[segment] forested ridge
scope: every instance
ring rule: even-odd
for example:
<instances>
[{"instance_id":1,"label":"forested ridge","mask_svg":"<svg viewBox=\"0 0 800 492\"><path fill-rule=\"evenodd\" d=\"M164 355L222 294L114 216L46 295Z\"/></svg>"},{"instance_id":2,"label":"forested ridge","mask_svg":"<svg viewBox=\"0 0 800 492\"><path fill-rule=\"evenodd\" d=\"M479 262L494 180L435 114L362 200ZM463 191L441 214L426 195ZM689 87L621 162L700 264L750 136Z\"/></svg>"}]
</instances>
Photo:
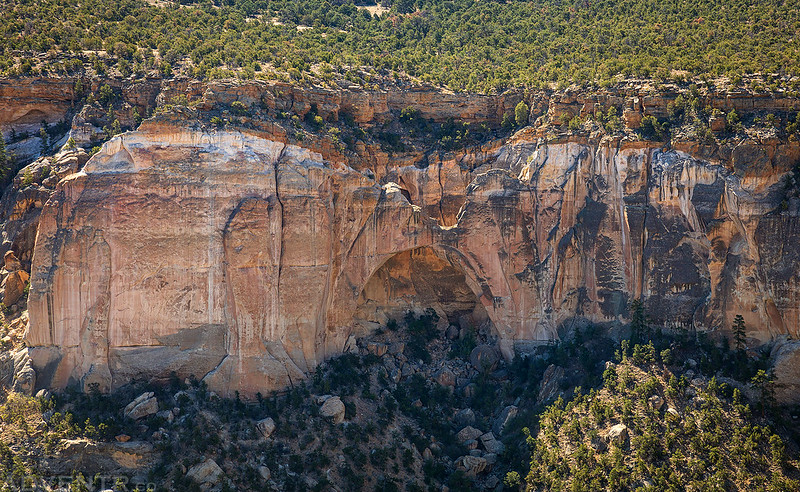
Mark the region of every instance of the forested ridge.
<instances>
[{"instance_id":1,"label":"forested ridge","mask_svg":"<svg viewBox=\"0 0 800 492\"><path fill-rule=\"evenodd\" d=\"M456 90L487 92L513 87L540 87L550 84L608 85L621 78L638 77L677 81L724 76L737 83L748 74L763 74L768 86L796 91L800 85L800 0L733 1L643 0L555 1L398 0L369 8L344 0L231 0L175 3L152 0L85 0L76 4L62 0L4 0L0 15L0 72L5 75L98 73L129 77L185 75L198 78L288 78L326 83L342 76L360 85L375 84L388 78L440 85Z\"/></svg>"}]
</instances>

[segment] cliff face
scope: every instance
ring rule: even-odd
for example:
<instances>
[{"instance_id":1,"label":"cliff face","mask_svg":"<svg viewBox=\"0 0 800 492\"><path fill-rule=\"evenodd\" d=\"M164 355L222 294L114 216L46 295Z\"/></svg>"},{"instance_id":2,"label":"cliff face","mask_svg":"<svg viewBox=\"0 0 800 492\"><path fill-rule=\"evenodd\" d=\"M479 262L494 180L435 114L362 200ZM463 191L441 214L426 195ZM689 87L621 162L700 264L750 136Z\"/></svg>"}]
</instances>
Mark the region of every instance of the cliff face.
<instances>
[{"instance_id":1,"label":"cliff face","mask_svg":"<svg viewBox=\"0 0 800 492\"><path fill-rule=\"evenodd\" d=\"M301 116L310 111L331 122L349 115L366 126L379 125L406 106L422 110L425 118L455 118L496 127L521 96L436 95L429 90L387 92L298 88L277 83L230 84L172 81L155 88L152 82L122 89L126 105L143 108L184 94L194 106L148 120L137 130L114 138L78 172L39 188L23 218L5 224L10 247L26 262L32 242L13 232L38 227L31 268L29 347L39 386L63 387L74 382L107 390L137 377L198 376L217 392L251 394L281 388L306 375L325 359L353 347L353 340L411 309L435 308L443 323L466 324L493 332L504 356L556 338L560 329L581 318L599 322L626 321L631 299L642 298L655 323L682 328L728 330L735 314L743 314L751 340L761 342L800 331L797 280L800 263L798 200L785 190L786 175L800 160L800 144L765 135L711 146L688 139L665 144L626 137L554 135L545 122L588 114L611 104L621 106L631 126L645 114L660 114L674 95L649 93L539 94L529 97L533 125L512 136L447 155L412 150L396 156L367 141L346 152L325 134L299 140L271 115L286 111ZM720 108L785 109L791 101L707 93L707 104ZM237 100L251 112L223 131L203 122ZM32 192L15 185L16 195L7 194L7 209Z\"/></svg>"},{"instance_id":2,"label":"cliff face","mask_svg":"<svg viewBox=\"0 0 800 492\"><path fill-rule=\"evenodd\" d=\"M61 181L41 214L34 255L29 303L31 326L28 342L41 385L62 387L75 380L109 389L135 377L195 374L224 394L237 389L245 394L283 387L316 367L320 361L344 350L349 338L409 308L433 307L454 322L466 314L474 324L487 316L507 357L515 344L556 339L558 325L577 316L597 321L624 320L631 298L643 296L656 322L685 327L724 327L740 312L753 330L748 335L762 339L782 333L798 336L798 291L782 278L796 276L799 248L792 236L799 222L792 214L769 214L780 202L781 173L737 176L735 169L641 142L564 140L550 143L521 135L499 147L483 167L471 172L457 165L437 164L434 169L400 168L404 184L380 184L349 167L325 162L319 154L251 132L200 130L177 120L157 119L108 143L81 171ZM427 214L441 196L461 198L458 216ZM412 204L433 181L440 182L440 195Z\"/></svg>"}]
</instances>

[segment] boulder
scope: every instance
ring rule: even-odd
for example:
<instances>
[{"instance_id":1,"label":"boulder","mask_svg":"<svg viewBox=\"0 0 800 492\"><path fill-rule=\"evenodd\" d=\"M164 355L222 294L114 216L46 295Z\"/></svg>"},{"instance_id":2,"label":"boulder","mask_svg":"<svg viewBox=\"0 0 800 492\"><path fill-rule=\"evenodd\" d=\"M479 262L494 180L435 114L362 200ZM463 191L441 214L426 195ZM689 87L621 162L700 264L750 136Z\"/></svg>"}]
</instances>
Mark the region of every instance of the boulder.
<instances>
[{"instance_id":1,"label":"boulder","mask_svg":"<svg viewBox=\"0 0 800 492\"><path fill-rule=\"evenodd\" d=\"M620 445L625 442L628 438L628 428L623 424L616 424L609 429L607 435L607 440L612 443Z\"/></svg>"},{"instance_id":2,"label":"boulder","mask_svg":"<svg viewBox=\"0 0 800 492\"><path fill-rule=\"evenodd\" d=\"M258 469L259 475L261 476L263 480L269 480L271 476L271 472L269 468L266 466L261 465Z\"/></svg>"},{"instance_id":3,"label":"boulder","mask_svg":"<svg viewBox=\"0 0 800 492\"><path fill-rule=\"evenodd\" d=\"M456 437L458 442L464 443L469 440L476 440L485 433L471 426L466 426L457 433Z\"/></svg>"},{"instance_id":4,"label":"boulder","mask_svg":"<svg viewBox=\"0 0 800 492\"><path fill-rule=\"evenodd\" d=\"M563 367L558 366L551 364L545 371L540 385L537 403L541 404L556 399L561 390L561 383L564 377L565 372Z\"/></svg>"},{"instance_id":5,"label":"boulder","mask_svg":"<svg viewBox=\"0 0 800 492\"><path fill-rule=\"evenodd\" d=\"M457 459L455 463L456 469L464 472L470 476L475 476L485 471L488 465L488 463L485 458L473 456L462 456Z\"/></svg>"},{"instance_id":6,"label":"boulder","mask_svg":"<svg viewBox=\"0 0 800 492\"><path fill-rule=\"evenodd\" d=\"M166 422L171 423L174 421L174 415L172 411L173 410L164 410L159 412L158 413L157 411L156 416L161 418L165 420Z\"/></svg>"},{"instance_id":7,"label":"boulder","mask_svg":"<svg viewBox=\"0 0 800 492\"><path fill-rule=\"evenodd\" d=\"M271 417L268 417L263 419L256 422L256 428L260 435L265 439L270 437L276 428L276 425L274 421Z\"/></svg>"},{"instance_id":8,"label":"boulder","mask_svg":"<svg viewBox=\"0 0 800 492\"><path fill-rule=\"evenodd\" d=\"M773 366L772 373L774 377L774 383L775 399L779 404L788 405L795 405L800 404L800 340L785 342L773 352L772 356Z\"/></svg>"},{"instance_id":9,"label":"boulder","mask_svg":"<svg viewBox=\"0 0 800 492\"><path fill-rule=\"evenodd\" d=\"M28 348L24 348L12 353L13 367L13 378L11 388L14 391L27 395L32 395L36 384L37 374L33 367Z\"/></svg>"},{"instance_id":10,"label":"boulder","mask_svg":"<svg viewBox=\"0 0 800 492\"><path fill-rule=\"evenodd\" d=\"M81 470L87 477L99 473L107 474L122 473L128 475L132 472L146 471L154 462L158 455L152 444L142 441L126 440L122 437L120 441L108 442L100 442L83 439L69 439L62 441L61 445L55 456L41 458L40 465L54 475L69 475L75 470Z\"/></svg>"},{"instance_id":11,"label":"boulder","mask_svg":"<svg viewBox=\"0 0 800 492\"><path fill-rule=\"evenodd\" d=\"M443 386L454 387L456 383L456 379L454 373L449 369L445 368L436 372L434 377L438 384Z\"/></svg>"},{"instance_id":12,"label":"boulder","mask_svg":"<svg viewBox=\"0 0 800 492\"><path fill-rule=\"evenodd\" d=\"M450 325L447 329L445 333L446 338L450 340L454 340L458 338L459 336L459 329L458 327L454 325Z\"/></svg>"},{"instance_id":13,"label":"boulder","mask_svg":"<svg viewBox=\"0 0 800 492\"><path fill-rule=\"evenodd\" d=\"M518 412L518 408L513 405L509 405L503 409L495 420L492 429L495 435L501 436L505 428L509 421L516 417Z\"/></svg>"},{"instance_id":14,"label":"boulder","mask_svg":"<svg viewBox=\"0 0 800 492\"><path fill-rule=\"evenodd\" d=\"M193 466L187 471L187 477L202 485L213 485L218 483L223 473L223 471L215 461L209 458L204 461Z\"/></svg>"},{"instance_id":15,"label":"boulder","mask_svg":"<svg viewBox=\"0 0 800 492\"><path fill-rule=\"evenodd\" d=\"M465 426L471 425L475 423L475 416L474 412L471 408L467 408L461 410L457 412L454 418L456 423Z\"/></svg>"},{"instance_id":16,"label":"boulder","mask_svg":"<svg viewBox=\"0 0 800 492\"><path fill-rule=\"evenodd\" d=\"M9 307L15 304L20 300L24 293L29 277L28 273L22 270L8 273L0 285L0 290L2 290L2 301L5 306Z\"/></svg>"},{"instance_id":17,"label":"boulder","mask_svg":"<svg viewBox=\"0 0 800 492\"><path fill-rule=\"evenodd\" d=\"M658 395L654 395L650 397L649 396L648 401L649 403L653 409L658 411L659 410L663 407L664 403L664 399Z\"/></svg>"},{"instance_id":18,"label":"boulder","mask_svg":"<svg viewBox=\"0 0 800 492\"><path fill-rule=\"evenodd\" d=\"M320 409L320 415L333 421L334 424L338 424L344 421L345 413L345 407L343 402L338 396L334 396L325 400Z\"/></svg>"},{"instance_id":19,"label":"boulder","mask_svg":"<svg viewBox=\"0 0 800 492\"><path fill-rule=\"evenodd\" d=\"M505 447L503 443L497 440L492 432L489 432L484 434L480 437L481 443L486 451L493 454L500 455L505 451Z\"/></svg>"},{"instance_id":20,"label":"boulder","mask_svg":"<svg viewBox=\"0 0 800 492\"><path fill-rule=\"evenodd\" d=\"M22 269L21 263L15 255L13 251L7 251L4 256L3 269L8 273L17 271Z\"/></svg>"},{"instance_id":21,"label":"boulder","mask_svg":"<svg viewBox=\"0 0 800 492\"><path fill-rule=\"evenodd\" d=\"M470 361L473 366L480 371L491 371L495 369L499 360L499 356L496 349L490 345L482 344L473 349L470 355Z\"/></svg>"},{"instance_id":22,"label":"boulder","mask_svg":"<svg viewBox=\"0 0 800 492\"><path fill-rule=\"evenodd\" d=\"M158 403L153 392L146 392L135 399L128 404L123 411L124 416L131 419L136 420L158 413Z\"/></svg>"},{"instance_id":23,"label":"boulder","mask_svg":"<svg viewBox=\"0 0 800 492\"><path fill-rule=\"evenodd\" d=\"M388 344L375 342L370 341L367 345L368 352L379 357L381 357L387 353L388 349Z\"/></svg>"}]
</instances>

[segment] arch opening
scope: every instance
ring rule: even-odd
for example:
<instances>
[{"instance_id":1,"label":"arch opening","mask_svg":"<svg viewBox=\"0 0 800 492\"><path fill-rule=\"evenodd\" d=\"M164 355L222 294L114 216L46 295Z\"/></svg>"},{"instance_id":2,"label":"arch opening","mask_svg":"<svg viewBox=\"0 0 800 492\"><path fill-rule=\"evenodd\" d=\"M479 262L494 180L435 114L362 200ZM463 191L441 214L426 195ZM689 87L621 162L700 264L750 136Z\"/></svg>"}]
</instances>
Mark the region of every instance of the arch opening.
<instances>
[{"instance_id":1,"label":"arch opening","mask_svg":"<svg viewBox=\"0 0 800 492\"><path fill-rule=\"evenodd\" d=\"M448 258L448 254L429 245L400 252L389 258L366 282L359 296L354 319L360 335L366 335L378 325L385 326L390 319L401 320L409 310L419 312L429 308L435 309L440 318L440 323L447 323L463 328L469 326L475 329L488 327L489 315L468 283L466 274L458 262Z\"/></svg>"}]
</instances>

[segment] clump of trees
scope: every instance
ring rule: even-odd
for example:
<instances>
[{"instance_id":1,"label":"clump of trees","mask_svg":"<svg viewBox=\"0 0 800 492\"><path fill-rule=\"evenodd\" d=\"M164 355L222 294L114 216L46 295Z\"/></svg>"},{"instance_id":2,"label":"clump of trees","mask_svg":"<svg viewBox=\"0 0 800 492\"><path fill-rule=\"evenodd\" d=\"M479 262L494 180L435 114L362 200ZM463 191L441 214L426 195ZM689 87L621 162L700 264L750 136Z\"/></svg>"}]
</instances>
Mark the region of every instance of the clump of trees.
<instances>
[{"instance_id":1,"label":"clump of trees","mask_svg":"<svg viewBox=\"0 0 800 492\"><path fill-rule=\"evenodd\" d=\"M677 0L654 3L643 1L557 3L546 0L492 3L457 0L444 3L436 0L394 1L389 12L375 17L352 1L300 0L188 0L156 6L143 0L90 0L76 4L61 0L8 0L0 13L0 72L8 75L75 74L86 70L102 75L115 71L126 77L185 75L200 78L238 78L276 77L303 82L311 78L330 83L334 73L359 84L374 84L373 78L406 76L458 90L487 92L515 86L537 87L546 84L609 84L619 77L647 77L662 81L726 75L736 82L755 72L767 74L766 88L772 90L800 73L799 48L793 36L800 28L797 5L777 0L727 2L723 10L713 0L698 0L689 6Z\"/></svg>"}]
</instances>

